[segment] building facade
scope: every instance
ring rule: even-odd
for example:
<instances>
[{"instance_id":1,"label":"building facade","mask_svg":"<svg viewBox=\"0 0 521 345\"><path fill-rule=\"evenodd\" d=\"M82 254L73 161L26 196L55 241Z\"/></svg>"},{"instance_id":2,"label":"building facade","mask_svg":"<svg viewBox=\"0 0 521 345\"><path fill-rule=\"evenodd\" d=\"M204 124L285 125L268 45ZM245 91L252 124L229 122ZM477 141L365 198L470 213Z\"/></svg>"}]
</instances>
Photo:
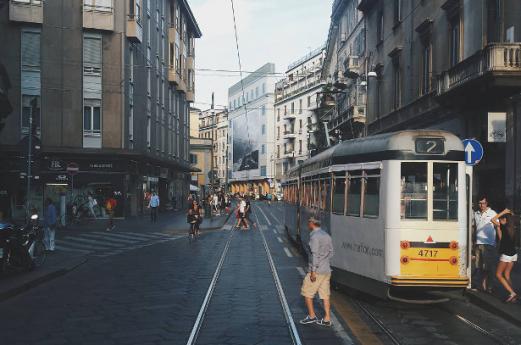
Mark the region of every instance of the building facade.
<instances>
[{"instance_id":1,"label":"building facade","mask_svg":"<svg viewBox=\"0 0 521 345\"><path fill-rule=\"evenodd\" d=\"M227 109L216 109L213 107L199 113L199 137L202 138L211 139L212 143L212 160L211 168L212 174L210 183L213 184L214 188L220 188L225 182L223 178L219 176L219 165L222 170L223 168L222 164L224 164L221 157L222 152L218 138L220 134L219 129L223 124L228 122L228 113Z\"/></svg>"},{"instance_id":2,"label":"building facade","mask_svg":"<svg viewBox=\"0 0 521 345\"><path fill-rule=\"evenodd\" d=\"M289 66L284 79L277 82L275 88L275 162L277 183L287 171L309 158L309 151L308 147L309 137L308 129L314 115L313 111L316 107L318 92L322 91L323 83L321 77L321 72L326 50L322 47L311 52Z\"/></svg>"},{"instance_id":3,"label":"building facade","mask_svg":"<svg viewBox=\"0 0 521 345\"><path fill-rule=\"evenodd\" d=\"M324 95L332 96L335 101L333 106L322 107L317 113L319 123L327 122L327 130L331 139L336 142L359 137L365 135L367 85L365 49L365 24L362 11L357 10L360 0L335 0L333 3L330 27L326 47L326 55L322 72L322 78L327 82Z\"/></svg>"},{"instance_id":4,"label":"building facade","mask_svg":"<svg viewBox=\"0 0 521 345\"><path fill-rule=\"evenodd\" d=\"M274 135L275 119L274 113L275 65L271 63L267 63L228 89L229 115L229 149L228 168L230 176L229 180L232 192L263 194L268 193L273 186L274 168L275 163L274 148L275 139Z\"/></svg>"},{"instance_id":5,"label":"building facade","mask_svg":"<svg viewBox=\"0 0 521 345\"><path fill-rule=\"evenodd\" d=\"M212 171L212 161L213 141L208 138L190 137L190 160L194 171L191 174L191 185L197 187L196 189L200 197L204 198L211 190L211 181L209 173Z\"/></svg>"},{"instance_id":6,"label":"building facade","mask_svg":"<svg viewBox=\"0 0 521 345\"><path fill-rule=\"evenodd\" d=\"M9 98L14 110L7 120L0 142L3 159L0 165L0 188L9 198L8 213L15 217L24 215L26 203L41 209L45 197L81 204L91 192L100 200L111 194L118 198L117 216L142 213L145 205L145 195L155 189L164 200L182 203L188 190L190 175L189 150L189 104L194 101L194 40L202 35L186 0L76 0L9 0L9 6L0 9L0 43L3 47L2 58L12 82ZM30 132L41 143L41 150L35 160L32 187L28 203L25 183L20 178L26 159L25 141ZM80 171L74 176L67 173L67 166L77 167ZM33 119L33 129L28 125Z\"/></svg>"},{"instance_id":7,"label":"building facade","mask_svg":"<svg viewBox=\"0 0 521 345\"><path fill-rule=\"evenodd\" d=\"M474 168L474 195L487 194L494 208L499 209L507 206L519 212L521 207L521 130L519 94L521 90L521 29L520 25L521 2L514 0L458 0L404 1L362 0L358 8L364 13L366 22L368 67L376 77L368 79L368 101L367 124L369 134L386 132L409 128L432 128L448 130L463 138L476 138L482 143L485 153L483 160Z\"/></svg>"}]
</instances>

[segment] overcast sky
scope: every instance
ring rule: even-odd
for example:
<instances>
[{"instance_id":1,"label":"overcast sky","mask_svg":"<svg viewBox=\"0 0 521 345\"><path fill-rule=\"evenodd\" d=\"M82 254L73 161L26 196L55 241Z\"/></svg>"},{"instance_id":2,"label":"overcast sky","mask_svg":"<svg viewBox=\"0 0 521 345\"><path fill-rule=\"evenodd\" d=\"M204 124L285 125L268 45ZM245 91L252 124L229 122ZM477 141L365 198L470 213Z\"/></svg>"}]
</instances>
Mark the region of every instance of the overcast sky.
<instances>
[{"instance_id":1,"label":"overcast sky","mask_svg":"<svg viewBox=\"0 0 521 345\"><path fill-rule=\"evenodd\" d=\"M329 27L332 0L234 0L243 71L253 71L269 61L275 63L277 72L284 73L289 64L325 43ZM235 42L232 12L230 0L188 0L203 34L202 38L196 41L196 69L239 71ZM221 72L196 70L196 101L194 106L202 109L209 108L212 91L215 91L216 105L227 105L227 89L241 78L234 72Z\"/></svg>"}]
</instances>

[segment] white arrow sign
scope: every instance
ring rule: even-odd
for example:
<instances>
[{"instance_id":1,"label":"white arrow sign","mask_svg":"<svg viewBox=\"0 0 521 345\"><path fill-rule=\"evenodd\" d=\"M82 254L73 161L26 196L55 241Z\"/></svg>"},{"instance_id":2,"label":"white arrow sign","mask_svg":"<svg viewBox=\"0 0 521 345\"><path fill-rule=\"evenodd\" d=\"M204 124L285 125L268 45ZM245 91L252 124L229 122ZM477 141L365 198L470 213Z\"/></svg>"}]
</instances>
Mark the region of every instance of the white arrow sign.
<instances>
[{"instance_id":1,"label":"white arrow sign","mask_svg":"<svg viewBox=\"0 0 521 345\"><path fill-rule=\"evenodd\" d=\"M466 147L465 148L466 158L466 162L469 164L473 163L472 162L472 153L476 152L475 151L474 147L470 144L472 143L467 143Z\"/></svg>"}]
</instances>

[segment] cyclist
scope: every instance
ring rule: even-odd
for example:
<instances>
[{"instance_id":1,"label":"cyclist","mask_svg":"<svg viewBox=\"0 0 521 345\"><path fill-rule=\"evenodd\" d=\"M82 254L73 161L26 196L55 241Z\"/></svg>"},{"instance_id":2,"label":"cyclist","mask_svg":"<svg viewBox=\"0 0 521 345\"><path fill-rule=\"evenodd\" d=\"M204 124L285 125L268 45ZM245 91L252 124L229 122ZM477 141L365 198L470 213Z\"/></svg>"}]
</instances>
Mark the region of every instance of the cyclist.
<instances>
[{"instance_id":1,"label":"cyclist","mask_svg":"<svg viewBox=\"0 0 521 345\"><path fill-rule=\"evenodd\" d=\"M190 236L194 237L200 235L200 223L201 225L203 219L201 214L201 210L197 202L197 201L194 200L189 210L188 211L187 217L187 221L190 225Z\"/></svg>"}]
</instances>

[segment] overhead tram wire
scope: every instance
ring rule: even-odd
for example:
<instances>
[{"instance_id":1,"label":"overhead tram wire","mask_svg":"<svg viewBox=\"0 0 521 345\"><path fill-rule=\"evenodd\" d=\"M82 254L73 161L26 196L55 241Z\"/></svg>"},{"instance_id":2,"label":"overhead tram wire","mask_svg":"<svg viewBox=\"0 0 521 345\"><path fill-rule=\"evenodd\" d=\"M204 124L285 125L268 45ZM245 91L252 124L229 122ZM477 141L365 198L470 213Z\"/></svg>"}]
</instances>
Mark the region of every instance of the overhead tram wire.
<instances>
[{"instance_id":1,"label":"overhead tram wire","mask_svg":"<svg viewBox=\"0 0 521 345\"><path fill-rule=\"evenodd\" d=\"M238 60L240 77L240 82L242 93L243 100L247 99L246 98L244 86L243 76L242 63L240 53L238 37L238 33L236 19L235 9L233 0L230 0L231 4L233 19L234 29L234 33ZM249 131L248 118L248 112L247 105L245 102L244 106L246 122L246 127L248 142L251 146L251 140Z\"/></svg>"}]
</instances>

